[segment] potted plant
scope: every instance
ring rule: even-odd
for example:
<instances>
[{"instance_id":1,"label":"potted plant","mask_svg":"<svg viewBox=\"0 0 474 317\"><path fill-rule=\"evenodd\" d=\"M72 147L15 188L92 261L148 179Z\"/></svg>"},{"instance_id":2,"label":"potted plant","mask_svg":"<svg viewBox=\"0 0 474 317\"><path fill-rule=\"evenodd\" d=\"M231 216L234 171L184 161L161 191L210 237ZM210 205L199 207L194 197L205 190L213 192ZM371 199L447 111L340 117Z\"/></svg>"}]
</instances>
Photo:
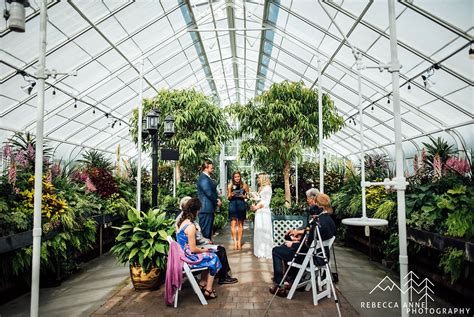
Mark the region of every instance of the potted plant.
<instances>
[{"instance_id":1,"label":"potted plant","mask_svg":"<svg viewBox=\"0 0 474 317\"><path fill-rule=\"evenodd\" d=\"M150 210L146 213L131 208L128 212L126 220L121 227L113 227L119 230L119 234L116 238L116 244L112 247L111 251L117 258L119 262L124 264L129 263L132 282L136 290L145 289L153 289L158 286L160 274L165 271L169 246L166 239L168 235L172 235L174 231L174 219L166 219L166 213L155 210Z\"/></svg>"}]
</instances>

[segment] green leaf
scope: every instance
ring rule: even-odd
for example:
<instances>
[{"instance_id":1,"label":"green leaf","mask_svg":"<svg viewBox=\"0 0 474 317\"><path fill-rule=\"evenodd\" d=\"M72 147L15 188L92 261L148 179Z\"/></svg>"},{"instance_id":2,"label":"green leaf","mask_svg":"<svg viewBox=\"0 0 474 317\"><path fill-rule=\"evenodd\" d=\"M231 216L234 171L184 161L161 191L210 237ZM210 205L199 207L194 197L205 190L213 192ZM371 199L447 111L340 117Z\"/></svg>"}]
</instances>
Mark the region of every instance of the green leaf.
<instances>
[{"instance_id":1,"label":"green leaf","mask_svg":"<svg viewBox=\"0 0 474 317\"><path fill-rule=\"evenodd\" d=\"M138 248L133 248L135 249L132 249L130 253L128 258L129 260L129 261L133 259L133 258L137 253L139 250Z\"/></svg>"}]
</instances>

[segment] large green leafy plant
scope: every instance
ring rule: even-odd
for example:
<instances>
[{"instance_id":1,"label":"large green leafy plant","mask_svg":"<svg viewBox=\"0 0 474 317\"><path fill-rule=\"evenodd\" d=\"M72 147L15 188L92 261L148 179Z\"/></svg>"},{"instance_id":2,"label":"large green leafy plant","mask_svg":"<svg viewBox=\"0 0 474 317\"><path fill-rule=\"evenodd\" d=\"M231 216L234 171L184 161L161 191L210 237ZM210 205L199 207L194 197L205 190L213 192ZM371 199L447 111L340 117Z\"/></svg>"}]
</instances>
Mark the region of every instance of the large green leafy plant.
<instances>
[{"instance_id":1,"label":"large green leafy plant","mask_svg":"<svg viewBox=\"0 0 474 317\"><path fill-rule=\"evenodd\" d=\"M166 262L169 245L167 241L167 236L171 236L174 232L174 219L166 219L166 214L157 210L150 210L146 213L134 209L130 209L127 215L127 219L121 227L113 227L119 230L119 234L116 238L116 244L112 247L111 251L117 258L119 262L125 264L129 262L131 266L140 266L146 274L154 267L164 271L166 268Z\"/></svg>"},{"instance_id":2,"label":"large green leafy plant","mask_svg":"<svg viewBox=\"0 0 474 317\"><path fill-rule=\"evenodd\" d=\"M278 166L284 177L285 199L291 205L290 178L290 165L296 158L301 156L303 148L317 148L320 141L318 135L318 93L314 90L308 88L301 82L291 82L285 81L280 83L275 83L261 95L256 97L244 105L237 104L229 107L229 112L240 121L240 127L236 134L244 139L241 144L240 156L247 159L252 159L263 169L270 164ZM329 95L323 93L323 123L324 137L328 137L342 128L343 124L343 118L339 116L332 100Z\"/></svg>"},{"instance_id":3,"label":"large green leafy plant","mask_svg":"<svg viewBox=\"0 0 474 317\"><path fill-rule=\"evenodd\" d=\"M143 114L145 115L152 109L158 110L160 114L160 125L158 129L158 134L163 136L163 124L164 120L167 115L172 115L175 121L175 134L169 139L160 138L163 145L167 147L179 150L179 160L176 166L176 175L178 183L181 179L182 166L188 167L188 170L197 171L199 166L204 159L214 157L220 150L221 144L227 140L229 136L229 126L224 116L223 110L209 97L195 90L172 90L162 89L153 99L145 99L143 102ZM134 109L131 121L131 136L136 143L138 139L138 109ZM145 148L149 147L150 143L144 143Z\"/></svg>"}]
</instances>

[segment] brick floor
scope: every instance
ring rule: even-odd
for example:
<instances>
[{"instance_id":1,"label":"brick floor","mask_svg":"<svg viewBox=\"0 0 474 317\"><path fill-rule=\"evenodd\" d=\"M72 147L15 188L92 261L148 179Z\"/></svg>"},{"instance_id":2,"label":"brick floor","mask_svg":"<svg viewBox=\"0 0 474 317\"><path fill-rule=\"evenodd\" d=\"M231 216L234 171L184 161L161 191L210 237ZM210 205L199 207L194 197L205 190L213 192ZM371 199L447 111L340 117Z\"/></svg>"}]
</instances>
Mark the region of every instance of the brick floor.
<instances>
[{"instance_id":1,"label":"brick floor","mask_svg":"<svg viewBox=\"0 0 474 317\"><path fill-rule=\"evenodd\" d=\"M268 291L272 276L272 260L264 260L253 257L252 246L253 237L251 229L245 229L244 234L244 243L241 251L232 251L231 246L231 239L227 227L222 234L215 237L215 241L222 244L226 247L233 276L239 278L239 283L230 285L220 285L214 283L218 298L214 300L209 300L207 306L202 306L193 291L189 283L185 280L181 291L179 295L178 308L169 307L164 304L164 285L155 291L135 291L130 283L119 291L113 296L92 315L96 317L101 316L175 316L179 315L184 317L199 316L263 316L272 296ZM292 316L296 317L309 316L316 317L337 316L336 306L332 298L321 300L317 306L313 306L311 292L297 292L292 300L275 297L267 316ZM338 295L340 303L342 316L359 316L357 312L338 290Z\"/></svg>"}]
</instances>

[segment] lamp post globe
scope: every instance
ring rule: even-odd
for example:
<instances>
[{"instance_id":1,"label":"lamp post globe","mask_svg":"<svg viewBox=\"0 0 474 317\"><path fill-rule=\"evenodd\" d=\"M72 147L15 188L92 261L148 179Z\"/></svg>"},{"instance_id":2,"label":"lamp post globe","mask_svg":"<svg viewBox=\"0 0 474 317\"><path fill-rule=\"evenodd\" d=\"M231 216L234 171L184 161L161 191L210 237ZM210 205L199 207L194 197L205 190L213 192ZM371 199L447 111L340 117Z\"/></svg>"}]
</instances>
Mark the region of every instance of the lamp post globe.
<instances>
[{"instance_id":1,"label":"lamp post globe","mask_svg":"<svg viewBox=\"0 0 474 317\"><path fill-rule=\"evenodd\" d=\"M159 121L159 112L153 109L151 109L147 114L146 118L147 122L147 129L150 135L151 134L152 135L156 133L158 129Z\"/></svg>"},{"instance_id":2,"label":"lamp post globe","mask_svg":"<svg viewBox=\"0 0 474 317\"><path fill-rule=\"evenodd\" d=\"M167 115L164 121L164 133L165 137L170 138L175 134L174 125L174 119L171 115Z\"/></svg>"},{"instance_id":3,"label":"lamp post globe","mask_svg":"<svg viewBox=\"0 0 474 317\"><path fill-rule=\"evenodd\" d=\"M142 132L142 137L143 139L147 138L148 134L149 135L147 127L147 119L148 118L144 117L142 119L142 129L141 134Z\"/></svg>"}]
</instances>

